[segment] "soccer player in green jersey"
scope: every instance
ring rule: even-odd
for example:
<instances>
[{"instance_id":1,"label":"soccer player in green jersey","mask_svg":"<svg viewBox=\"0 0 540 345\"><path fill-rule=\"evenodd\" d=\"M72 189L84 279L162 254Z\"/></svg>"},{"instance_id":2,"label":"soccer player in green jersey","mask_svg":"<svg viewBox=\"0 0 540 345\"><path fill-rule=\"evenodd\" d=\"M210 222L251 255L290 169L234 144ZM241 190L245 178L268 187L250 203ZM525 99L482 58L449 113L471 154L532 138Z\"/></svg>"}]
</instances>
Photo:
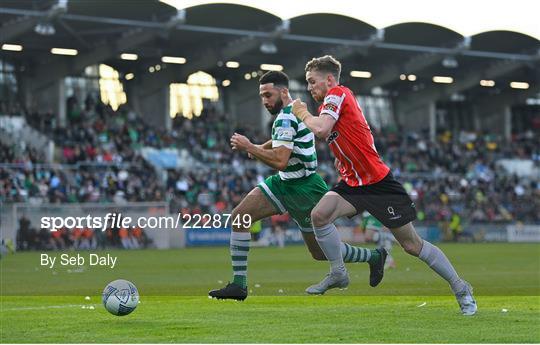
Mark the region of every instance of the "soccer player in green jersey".
<instances>
[{"instance_id":1,"label":"soccer player in green jersey","mask_svg":"<svg viewBox=\"0 0 540 345\"><path fill-rule=\"evenodd\" d=\"M313 208L328 190L326 183L316 172L317 166L317 159L314 134L292 114L291 106L292 100L288 90L289 78L284 72L269 71L260 78L260 96L264 106L275 118L272 129L272 139L261 145L252 144L246 136L235 133L230 140L233 150L245 151L252 157L279 171L262 182L249 193L232 212L231 219L247 215L251 217L252 222L277 214L288 212L300 228L305 242L313 258L317 260L326 260L325 249L328 244L323 237L314 237L310 215ZM209 296L220 299L229 299L244 300L247 296L247 264L250 245L250 232L240 224L233 224L230 241L230 249L233 273L233 281L223 288L210 291ZM382 249L371 250L352 246L344 242L340 243L343 262L368 262L370 269L370 285L375 286L383 279L386 251ZM336 281L329 275L319 283L307 288L306 292L310 294L323 294L327 290L333 288L345 288L349 282L348 276L345 270L343 279Z\"/></svg>"},{"instance_id":2,"label":"soccer player in green jersey","mask_svg":"<svg viewBox=\"0 0 540 345\"><path fill-rule=\"evenodd\" d=\"M385 265L385 269L388 268L396 268L396 264L391 254L392 249L395 239L389 230L376 218L365 210L362 214L362 228L364 232L366 240L375 242L378 248L384 248L387 252L387 256Z\"/></svg>"}]
</instances>

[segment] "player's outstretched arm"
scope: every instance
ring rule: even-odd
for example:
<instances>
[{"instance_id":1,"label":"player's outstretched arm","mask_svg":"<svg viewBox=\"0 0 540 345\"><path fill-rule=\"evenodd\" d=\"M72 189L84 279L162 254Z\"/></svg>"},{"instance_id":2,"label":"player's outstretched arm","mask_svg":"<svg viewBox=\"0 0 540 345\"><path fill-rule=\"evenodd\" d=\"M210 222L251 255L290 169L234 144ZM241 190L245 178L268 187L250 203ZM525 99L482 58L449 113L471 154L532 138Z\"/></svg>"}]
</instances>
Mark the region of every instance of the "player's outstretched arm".
<instances>
[{"instance_id":1,"label":"player's outstretched arm","mask_svg":"<svg viewBox=\"0 0 540 345\"><path fill-rule=\"evenodd\" d=\"M280 146L268 149L264 148L267 144L259 145L254 144L246 137L238 133L234 133L230 140L232 149L245 152L273 168L281 171L286 169L292 151L293 150L285 146Z\"/></svg>"},{"instance_id":2,"label":"player's outstretched arm","mask_svg":"<svg viewBox=\"0 0 540 345\"><path fill-rule=\"evenodd\" d=\"M259 145L264 149L271 149L272 147L272 141L270 138L268 141L263 144Z\"/></svg>"},{"instance_id":3,"label":"player's outstretched arm","mask_svg":"<svg viewBox=\"0 0 540 345\"><path fill-rule=\"evenodd\" d=\"M262 144L256 146L260 147L264 149L271 149L272 147L272 141L271 139L266 142ZM248 157L251 159L257 159L250 153L248 153Z\"/></svg>"},{"instance_id":4,"label":"player's outstretched arm","mask_svg":"<svg viewBox=\"0 0 540 345\"><path fill-rule=\"evenodd\" d=\"M336 121L333 117L325 114L317 117L313 116L307 109L307 105L299 99L296 99L292 105L292 111L294 115L306 125L318 138L325 139L329 136L334 125Z\"/></svg>"},{"instance_id":5,"label":"player's outstretched arm","mask_svg":"<svg viewBox=\"0 0 540 345\"><path fill-rule=\"evenodd\" d=\"M248 148L247 152L262 162L271 167L277 170L282 171L286 169L292 150L284 146L279 146L274 148L266 149L258 145L254 145Z\"/></svg>"}]
</instances>

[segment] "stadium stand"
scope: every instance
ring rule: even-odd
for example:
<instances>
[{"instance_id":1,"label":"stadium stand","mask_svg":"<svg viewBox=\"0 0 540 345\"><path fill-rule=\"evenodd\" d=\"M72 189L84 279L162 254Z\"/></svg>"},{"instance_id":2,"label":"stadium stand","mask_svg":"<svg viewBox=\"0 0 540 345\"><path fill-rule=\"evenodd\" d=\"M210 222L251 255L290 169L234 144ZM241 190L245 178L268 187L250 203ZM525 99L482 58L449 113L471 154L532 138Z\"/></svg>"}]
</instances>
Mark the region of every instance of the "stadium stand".
<instances>
[{"instance_id":1,"label":"stadium stand","mask_svg":"<svg viewBox=\"0 0 540 345\"><path fill-rule=\"evenodd\" d=\"M123 13L131 22L108 18L106 25L99 17L119 13L115 4L104 4L85 18L65 17L66 26L58 27L58 35L42 36L24 30L10 38L28 45L20 52L1 50L1 76L0 116L24 119L25 136L17 140L0 140L0 201L5 205L20 203L31 205L100 203L117 205L142 202L166 202L171 213L181 212L185 214L230 212L246 193L271 172L266 167L230 149L229 140L233 132L242 133L258 144L269 139L268 117L260 107L256 81L262 72L261 62L279 63L291 77L292 94L309 100L301 79L307 57L330 53L338 57L346 67L341 79L358 94L392 106L386 108L365 103L378 151L416 202L420 224L438 224L445 233L475 223L504 224L540 224L540 118L538 99L538 40L523 34L503 31L481 33L467 38L447 28L421 23L402 23L380 30L355 19L332 14L310 14L283 21L268 13L243 6L220 4L196 6L181 13L186 20L178 21L176 9L154 0ZM110 235L106 241L82 232L74 239L57 231L49 237L19 217L18 221L19 249L79 247L90 248L104 244L134 249L149 241L130 241L130 235ZM171 113L170 83L184 83L199 70L207 72L220 96L210 102L210 96L198 101L202 107L202 114ZM327 143L318 141L319 172L329 185L337 180ZM27 14L29 23L40 13L27 2L5 4L3 23ZM30 53L49 59L48 49L57 45L60 36L64 44L79 49L74 58L53 57L50 65L38 63ZM118 83L127 102L116 105L102 94L101 81ZM183 164L159 165L143 151L150 148L159 154L170 148ZM218 13L233 13L251 18L259 27L221 15L218 23L207 19ZM321 19L336 26L334 31L321 38L312 32ZM188 48L183 63L165 63L162 55L185 52L177 47ZM449 86L437 85L431 78L442 71L454 78ZM100 78L99 65L104 63L115 71L117 77ZM196 107L193 94L202 95L207 90L197 83L188 98L191 109ZM83 3L69 2L68 13L84 13L88 10ZM359 66L374 73L367 78L355 78L352 69ZM513 79L530 81L523 90L508 86ZM107 25L106 31L89 34L85 30ZM120 57L129 50L136 54L134 60ZM266 53L270 42L280 55ZM51 142L52 153L44 146L42 137ZM152 30L159 27L166 34L158 35ZM240 60L237 67L229 67L233 59ZM27 137L38 132L40 141ZM118 51L107 48L122 43ZM213 44L224 48L208 50Z\"/></svg>"},{"instance_id":2,"label":"stadium stand","mask_svg":"<svg viewBox=\"0 0 540 345\"><path fill-rule=\"evenodd\" d=\"M2 188L0 193L3 202L88 202L169 201L173 210L185 214L220 213L229 212L253 186L257 184L268 170L256 165L246 157L230 151L227 141L231 129L228 121L214 111L206 113L196 120L178 120L171 132L154 130L139 123L135 129L131 127L133 113L108 109L106 117L97 112L96 116L70 125L69 129L47 129L54 137L61 154L62 168L41 167L43 160L35 151L1 146L2 162L12 163L11 167L1 168ZM426 134L412 133L405 135L380 131L375 134L378 150L407 188L417 205L420 221L449 223L456 215L469 222L511 222L516 220L535 223L540 221L538 199L539 188L538 181L518 178L495 164L499 159L518 157L532 160L538 165L540 161L538 137L529 132L517 135L509 145L496 136L462 132L454 138L447 132L441 134L436 142L431 142ZM209 167L220 167L205 174L195 171L169 171L164 185L159 182L153 168L133 150L142 145L161 147L191 148L195 156ZM330 157L327 146L323 143L317 148L327 183L335 183L337 176L333 169L328 169ZM259 143L264 141L264 134L256 133L254 137ZM41 233L41 243L48 242L47 236ZM69 242L64 237L64 243L79 243L74 241ZM20 248L36 247L25 245ZM196 132L196 136L187 135Z\"/></svg>"}]
</instances>

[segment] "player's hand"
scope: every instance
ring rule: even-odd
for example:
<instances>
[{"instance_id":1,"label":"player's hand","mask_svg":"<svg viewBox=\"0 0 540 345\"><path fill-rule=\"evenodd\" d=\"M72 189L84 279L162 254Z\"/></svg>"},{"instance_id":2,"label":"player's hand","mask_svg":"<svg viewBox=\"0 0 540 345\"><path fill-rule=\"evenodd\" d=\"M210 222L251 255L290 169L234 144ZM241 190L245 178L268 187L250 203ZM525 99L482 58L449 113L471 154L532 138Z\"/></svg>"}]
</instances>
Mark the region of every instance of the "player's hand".
<instances>
[{"instance_id":1,"label":"player's hand","mask_svg":"<svg viewBox=\"0 0 540 345\"><path fill-rule=\"evenodd\" d=\"M251 144L252 146L252 144L248 138L240 134L236 133L234 133L230 140L231 146L233 150L235 150L246 151Z\"/></svg>"},{"instance_id":2,"label":"player's hand","mask_svg":"<svg viewBox=\"0 0 540 345\"><path fill-rule=\"evenodd\" d=\"M292 111L295 116L299 119L303 121L308 115L310 115L309 111L307 109L307 105L299 99L295 99L292 104Z\"/></svg>"}]
</instances>

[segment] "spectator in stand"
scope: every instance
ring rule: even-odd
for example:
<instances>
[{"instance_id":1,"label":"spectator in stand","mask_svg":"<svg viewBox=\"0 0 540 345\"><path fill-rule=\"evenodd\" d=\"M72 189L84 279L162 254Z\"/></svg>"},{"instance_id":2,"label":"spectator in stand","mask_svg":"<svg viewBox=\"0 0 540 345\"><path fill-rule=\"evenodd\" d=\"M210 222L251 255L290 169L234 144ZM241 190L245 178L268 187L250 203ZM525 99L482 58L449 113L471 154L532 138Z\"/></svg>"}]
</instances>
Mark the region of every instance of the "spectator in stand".
<instances>
[{"instance_id":1,"label":"spectator in stand","mask_svg":"<svg viewBox=\"0 0 540 345\"><path fill-rule=\"evenodd\" d=\"M211 107L207 107L200 116L190 120L179 116L174 119L172 130L168 131L147 126L134 112L125 107L115 111L103 104L94 95L80 96L70 100L68 111L74 111L66 128L57 127L52 114L46 109L42 112L27 111L27 121L50 136L61 151L60 162L72 165L59 168L49 165L42 165L44 157L24 145L0 146L0 202L56 203L61 202L107 202L170 201L171 209L191 213L229 213L253 184L257 184L266 172L264 167L246 156L230 150L228 142L232 132L245 133L260 143L269 138L268 131L257 132L235 126L226 115ZM442 132L431 142L426 132L402 134L396 131L374 129L378 151L389 164L416 204L419 215L425 222L450 224L452 214L459 215L464 226L469 222L540 222L540 181L536 178L524 179L508 173L494 163L502 158L530 159L537 169L540 165L540 137L537 126L523 132L514 134L510 143L493 134L464 132L458 133ZM145 145L159 148L174 147L188 152L200 164L187 171L167 170L167 180L162 188L153 169L136 151ZM327 145L323 142L317 142L319 172L328 184L334 184L337 177ZM36 234L27 233L19 237L18 245L31 249L37 246ZM12 112L25 113L19 104L0 102L0 110ZM115 229L109 242L120 244ZM70 240L63 236L68 247ZM56 246L60 246L57 239L53 239Z\"/></svg>"}]
</instances>

